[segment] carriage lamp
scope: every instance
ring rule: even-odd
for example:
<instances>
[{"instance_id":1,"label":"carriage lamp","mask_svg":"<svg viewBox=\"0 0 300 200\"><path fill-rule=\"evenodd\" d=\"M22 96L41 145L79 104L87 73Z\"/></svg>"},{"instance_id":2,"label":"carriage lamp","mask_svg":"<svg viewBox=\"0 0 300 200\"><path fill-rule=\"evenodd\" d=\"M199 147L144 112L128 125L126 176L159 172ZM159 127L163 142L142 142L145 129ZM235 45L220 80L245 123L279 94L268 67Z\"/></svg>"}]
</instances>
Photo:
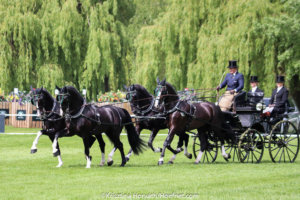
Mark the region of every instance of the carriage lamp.
<instances>
[{"instance_id":1,"label":"carriage lamp","mask_svg":"<svg viewBox=\"0 0 300 200\"><path fill-rule=\"evenodd\" d=\"M55 95L58 95L59 94L59 90L57 89L55 89Z\"/></svg>"},{"instance_id":2,"label":"carriage lamp","mask_svg":"<svg viewBox=\"0 0 300 200\"><path fill-rule=\"evenodd\" d=\"M263 110L267 107L262 103L257 103L256 106L256 110L259 111Z\"/></svg>"},{"instance_id":3,"label":"carriage lamp","mask_svg":"<svg viewBox=\"0 0 300 200\"><path fill-rule=\"evenodd\" d=\"M85 97L87 92L86 90L87 89L83 89L82 92L82 93Z\"/></svg>"},{"instance_id":4,"label":"carriage lamp","mask_svg":"<svg viewBox=\"0 0 300 200\"><path fill-rule=\"evenodd\" d=\"M18 88L14 88L14 94L18 94Z\"/></svg>"}]
</instances>

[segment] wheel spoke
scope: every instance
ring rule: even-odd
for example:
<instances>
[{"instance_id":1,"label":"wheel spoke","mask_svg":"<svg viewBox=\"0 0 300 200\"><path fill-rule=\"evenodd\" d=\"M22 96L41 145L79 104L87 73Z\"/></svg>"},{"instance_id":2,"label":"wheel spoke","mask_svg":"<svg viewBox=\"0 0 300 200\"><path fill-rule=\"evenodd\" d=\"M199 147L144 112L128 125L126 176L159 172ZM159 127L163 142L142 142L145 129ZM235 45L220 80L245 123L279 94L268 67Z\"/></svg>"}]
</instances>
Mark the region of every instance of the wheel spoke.
<instances>
[{"instance_id":1,"label":"wheel spoke","mask_svg":"<svg viewBox=\"0 0 300 200\"><path fill-rule=\"evenodd\" d=\"M280 151L281 148L280 147L274 158L274 161Z\"/></svg>"},{"instance_id":2,"label":"wheel spoke","mask_svg":"<svg viewBox=\"0 0 300 200\"><path fill-rule=\"evenodd\" d=\"M297 154L295 153L288 147L286 147L287 149L288 150L295 155Z\"/></svg>"},{"instance_id":3,"label":"wheel spoke","mask_svg":"<svg viewBox=\"0 0 300 200\"><path fill-rule=\"evenodd\" d=\"M253 155L257 161L259 160L254 153L253 151Z\"/></svg>"},{"instance_id":4,"label":"wheel spoke","mask_svg":"<svg viewBox=\"0 0 300 200\"><path fill-rule=\"evenodd\" d=\"M299 138L295 137L289 140L286 140L286 142L289 142Z\"/></svg>"},{"instance_id":5,"label":"wheel spoke","mask_svg":"<svg viewBox=\"0 0 300 200\"><path fill-rule=\"evenodd\" d=\"M279 148L279 146L276 147L270 150L273 151Z\"/></svg>"},{"instance_id":6,"label":"wheel spoke","mask_svg":"<svg viewBox=\"0 0 300 200\"><path fill-rule=\"evenodd\" d=\"M282 156L284 152L284 150L282 150L281 153L280 157L279 162L280 163Z\"/></svg>"},{"instance_id":7,"label":"wheel spoke","mask_svg":"<svg viewBox=\"0 0 300 200\"><path fill-rule=\"evenodd\" d=\"M289 158L290 162L292 162L292 158L291 160L288 149L286 151Z\"/></svg>"},{"instance_id":8,"label":"wheel spoke","mask_svg":"<svg viewBox=\"0 0 300 200\"><path fill-rule=\"evenodd\" d=\"M213 161L214 159L210 152L209 153L209 154L211 157Z\"/></svg>"},{"instance_id":9,"label":"wheel spoke","mask_svg":"<svg viewBox=\"0 0 300 200\"><path fill-rule=\"evenodd\" d=\"M208 154L207 156L207 151L205 151L206 158L208 163L209 163Z\"/></svg>"}]
</instances>

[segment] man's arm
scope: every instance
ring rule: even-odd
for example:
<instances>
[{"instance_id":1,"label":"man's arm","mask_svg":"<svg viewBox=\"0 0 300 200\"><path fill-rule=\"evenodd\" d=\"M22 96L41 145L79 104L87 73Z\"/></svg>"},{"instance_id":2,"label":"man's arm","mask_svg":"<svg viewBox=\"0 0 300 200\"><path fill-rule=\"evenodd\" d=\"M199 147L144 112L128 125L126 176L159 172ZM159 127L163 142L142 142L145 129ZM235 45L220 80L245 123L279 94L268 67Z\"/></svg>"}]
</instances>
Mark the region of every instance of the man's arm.
<instances>
[{"instance_id":1,"label":"man's arm","mask_svg":"<svg viewBox=\"0 0 300 200\"><path fill-rule=\"evenodd\" d=\"M241 75L238 79L238 84L239 84L237 88L236 87L235 92L237 92L241 91L244 87L244 77L241 73Z\"/></svg>"},{"instance_id":2,"label":"man's arm","mask_svg":"<svg viewBox=\"0 0 300 200\"><path fill-rule=\"evenodd\" d=\"M276 106L280 107L284 107L286 102L287 102L288 98L288 90L285 89L283 92L283 97L282 95L281 101L276 102Z\"/></svg>"},{"instance_id":3,"label":"man's arm","mask_svg":"<svg viewBox=\"0 0 300 200\"><path fill-rule=\"evenodd\" d=\"M220 89L224 88L227 84L228 74L227 74L224 80L220 85Z\"/></svg>"}]
</instances>

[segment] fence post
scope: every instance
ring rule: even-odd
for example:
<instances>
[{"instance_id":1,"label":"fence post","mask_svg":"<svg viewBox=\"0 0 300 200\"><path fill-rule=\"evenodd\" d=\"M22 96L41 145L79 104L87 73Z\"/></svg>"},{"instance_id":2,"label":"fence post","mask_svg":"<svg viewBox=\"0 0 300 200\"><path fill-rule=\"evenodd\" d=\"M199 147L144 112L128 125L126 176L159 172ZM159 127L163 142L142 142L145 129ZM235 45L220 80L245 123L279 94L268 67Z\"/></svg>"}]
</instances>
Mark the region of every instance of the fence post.
<instances>
[{"instance_id":1,"label":"fence post","mask_svg":"<svg viewBox=\"0 0 300 200\"><path fill-rule=\"evenodd\" d=\"M0 133L4 133L5 131L5 115L0 114Z\"/></svg>"}]
</instances>

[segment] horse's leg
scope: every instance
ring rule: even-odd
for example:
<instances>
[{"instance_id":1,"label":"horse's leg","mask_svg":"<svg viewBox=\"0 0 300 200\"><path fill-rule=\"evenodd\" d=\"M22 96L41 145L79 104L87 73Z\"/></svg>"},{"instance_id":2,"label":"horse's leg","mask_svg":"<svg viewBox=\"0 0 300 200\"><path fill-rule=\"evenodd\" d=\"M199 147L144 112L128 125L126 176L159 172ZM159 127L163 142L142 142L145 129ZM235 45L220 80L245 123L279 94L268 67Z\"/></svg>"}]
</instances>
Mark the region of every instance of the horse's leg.
<instances>
[{"instance_id":1,"label":"horse's leg","mask_svg":"<svg viewBox=\"0 0 300 200\"><path fill-rule=\"evenodd\" d=\"M31 149L31 154L38 152L37 151L37 146L36 146L38 143L40 137L43 133L42 134L42 130L38 132L36 137L34 141L33 142Z\"/></svg>"},{"instance_id":2,"label":"horse's leg","mask_svg":"<svg viewBox=\"0 0 300 200\"><path fill-rule=\"evenodd\" d=\"M207 138L205 134L205 131L199 130L198 128L198 132L201 146L200 149L200 150L196 159L195 164L197 164L201 161L202 155L205 150L207 147Z\"/></svg>"},{"instance_id":3,"label":"horse's leg","mask_svg":"<svg viewBox=\"0 0 300 200\"><path fill-rule=\"evenodd\" d=\"M100 166L103 166L105 163L105 143L104 141L101 133L95 135L98 141L100 147L102 158L100 164Z\"/></svg>"},{"instance_id":4,"label":"horse's leg","mask_svg":"<svg viewBox=\"0 0 300 200\"><path fill-rule=\"evenodd\" d=\"M230 157L231 157L229 153L228 155L225 150L224 143L224 139L220 139L221 143L221 147L222 155L227 162Z\"/></svg>"},{"instance_id":5,"label":"horse's leg","mask_svg":"<svg viewBox=\"0 0 300 200\"><path fill-rule=\"evenodd\" d=\"M190 153L188 153L188 146L189 138L189 134L185 133L183 134L185 135L183 135L185 143L184 154L187 158L192 159L192 154Z\"/></svg>"},{"instance_id":6,"label":"horse's leg","mask_svg":"<svg viewBox=\"0 0 300 200\"><path fill-rule=\"evenodd\" d=\"M90 168L91 167L91 163L92 157L89 155L90 151L91 142L89 137L85 138L83 138L84 147L85 151L85 156L87 161L86 168Z\"/></svg>"},{"instance_id":7,"label":"horse's leg","mask_svg":"<svg viewBox=\"0 0 300 200\"><path fill-rule=\"evenodd\" d=\"M153 142L159 130L157 129L153 129L149 138L148 145L153 151L154 152L159 153L157 152L162 152L162 149L160 147L156 148L153 147Z\"/></svg>"},{"instance_id":8,"label":"horse's leg","mask_svg":"<svg viewBox=\"0 0 300 200\"><path fill-rule=\"evenodd\" d=\"M108 166L111 166L113 163L113 159L112 158L117 148L115 146L108 156L108 161L107 162Z\"/></svg>"},{"instance_id":9,"label":"horse's leg","mask_svg":"<svg viewBox=\"0 0 300 200\"><path fill-rule=\"evenodd\" d=\"M61 159L61 154L58 141L57 142L58 156L57 154L58 161L58 165L55 167L59 167L58 168L62 166L63 164L62 157ZM53 143L55 136L53 135L49 135L49 137L52 143Z\"/></svg>"},{"instance_id":10,"label":"horse's leg","mask_svg":"<svg viewBox=\"0 0 300 200\"><path fill-rule=\"evenodd\" d=\"M122 141L121 143L120 138L114 138L116 139L115 142L115 147L118 148L121 154L122 162L120 166L122 167L125 166L126 162L126 160L125 156Z\"/></svg>"},{"instance_id":11,"label":"horse's leg","mask_svg":"<svg viewBox=\"0 0 300 200\"><path fill-rule=\"evenodd\" d=\"M177 153L181 152L183 149L182 150L184 136L183 135L181 132L179 135L179 138L177 146L177 152L173 154L173 155L169 161L168 163L171 164L173 164L174 159L175 160Z\"/></svg>"},{"instance_id":12,"label":"horse's leg","mask_svg":"<svg viewBox=\"0 0 300 200\"><path fill-rule=\"evenodd\" d=\"M175 150L171 148L171 143L174 137L174 129L171 130L170 129L167 137L163 145L163 150L162 148L161 156L158 162L158 165L162 165L164 160L165 150L167 148L172 152L174 153L172 154L176 154L178 152L176 151Z\"/></svg>"},{"instance_id":13,"label":"horse's leg","mask_svg":"<svg viewBox=\"0 0 300 200\"><path fill-rule=\"evenodd\" d=\"M58 148L57 149L58 143L58 137L60 136L60 132L57 132L54 137L54 139L52 143L53 152L53 156L56 157L61 154L60 153L60 152Z\"/></svg>"}]
</instances>

